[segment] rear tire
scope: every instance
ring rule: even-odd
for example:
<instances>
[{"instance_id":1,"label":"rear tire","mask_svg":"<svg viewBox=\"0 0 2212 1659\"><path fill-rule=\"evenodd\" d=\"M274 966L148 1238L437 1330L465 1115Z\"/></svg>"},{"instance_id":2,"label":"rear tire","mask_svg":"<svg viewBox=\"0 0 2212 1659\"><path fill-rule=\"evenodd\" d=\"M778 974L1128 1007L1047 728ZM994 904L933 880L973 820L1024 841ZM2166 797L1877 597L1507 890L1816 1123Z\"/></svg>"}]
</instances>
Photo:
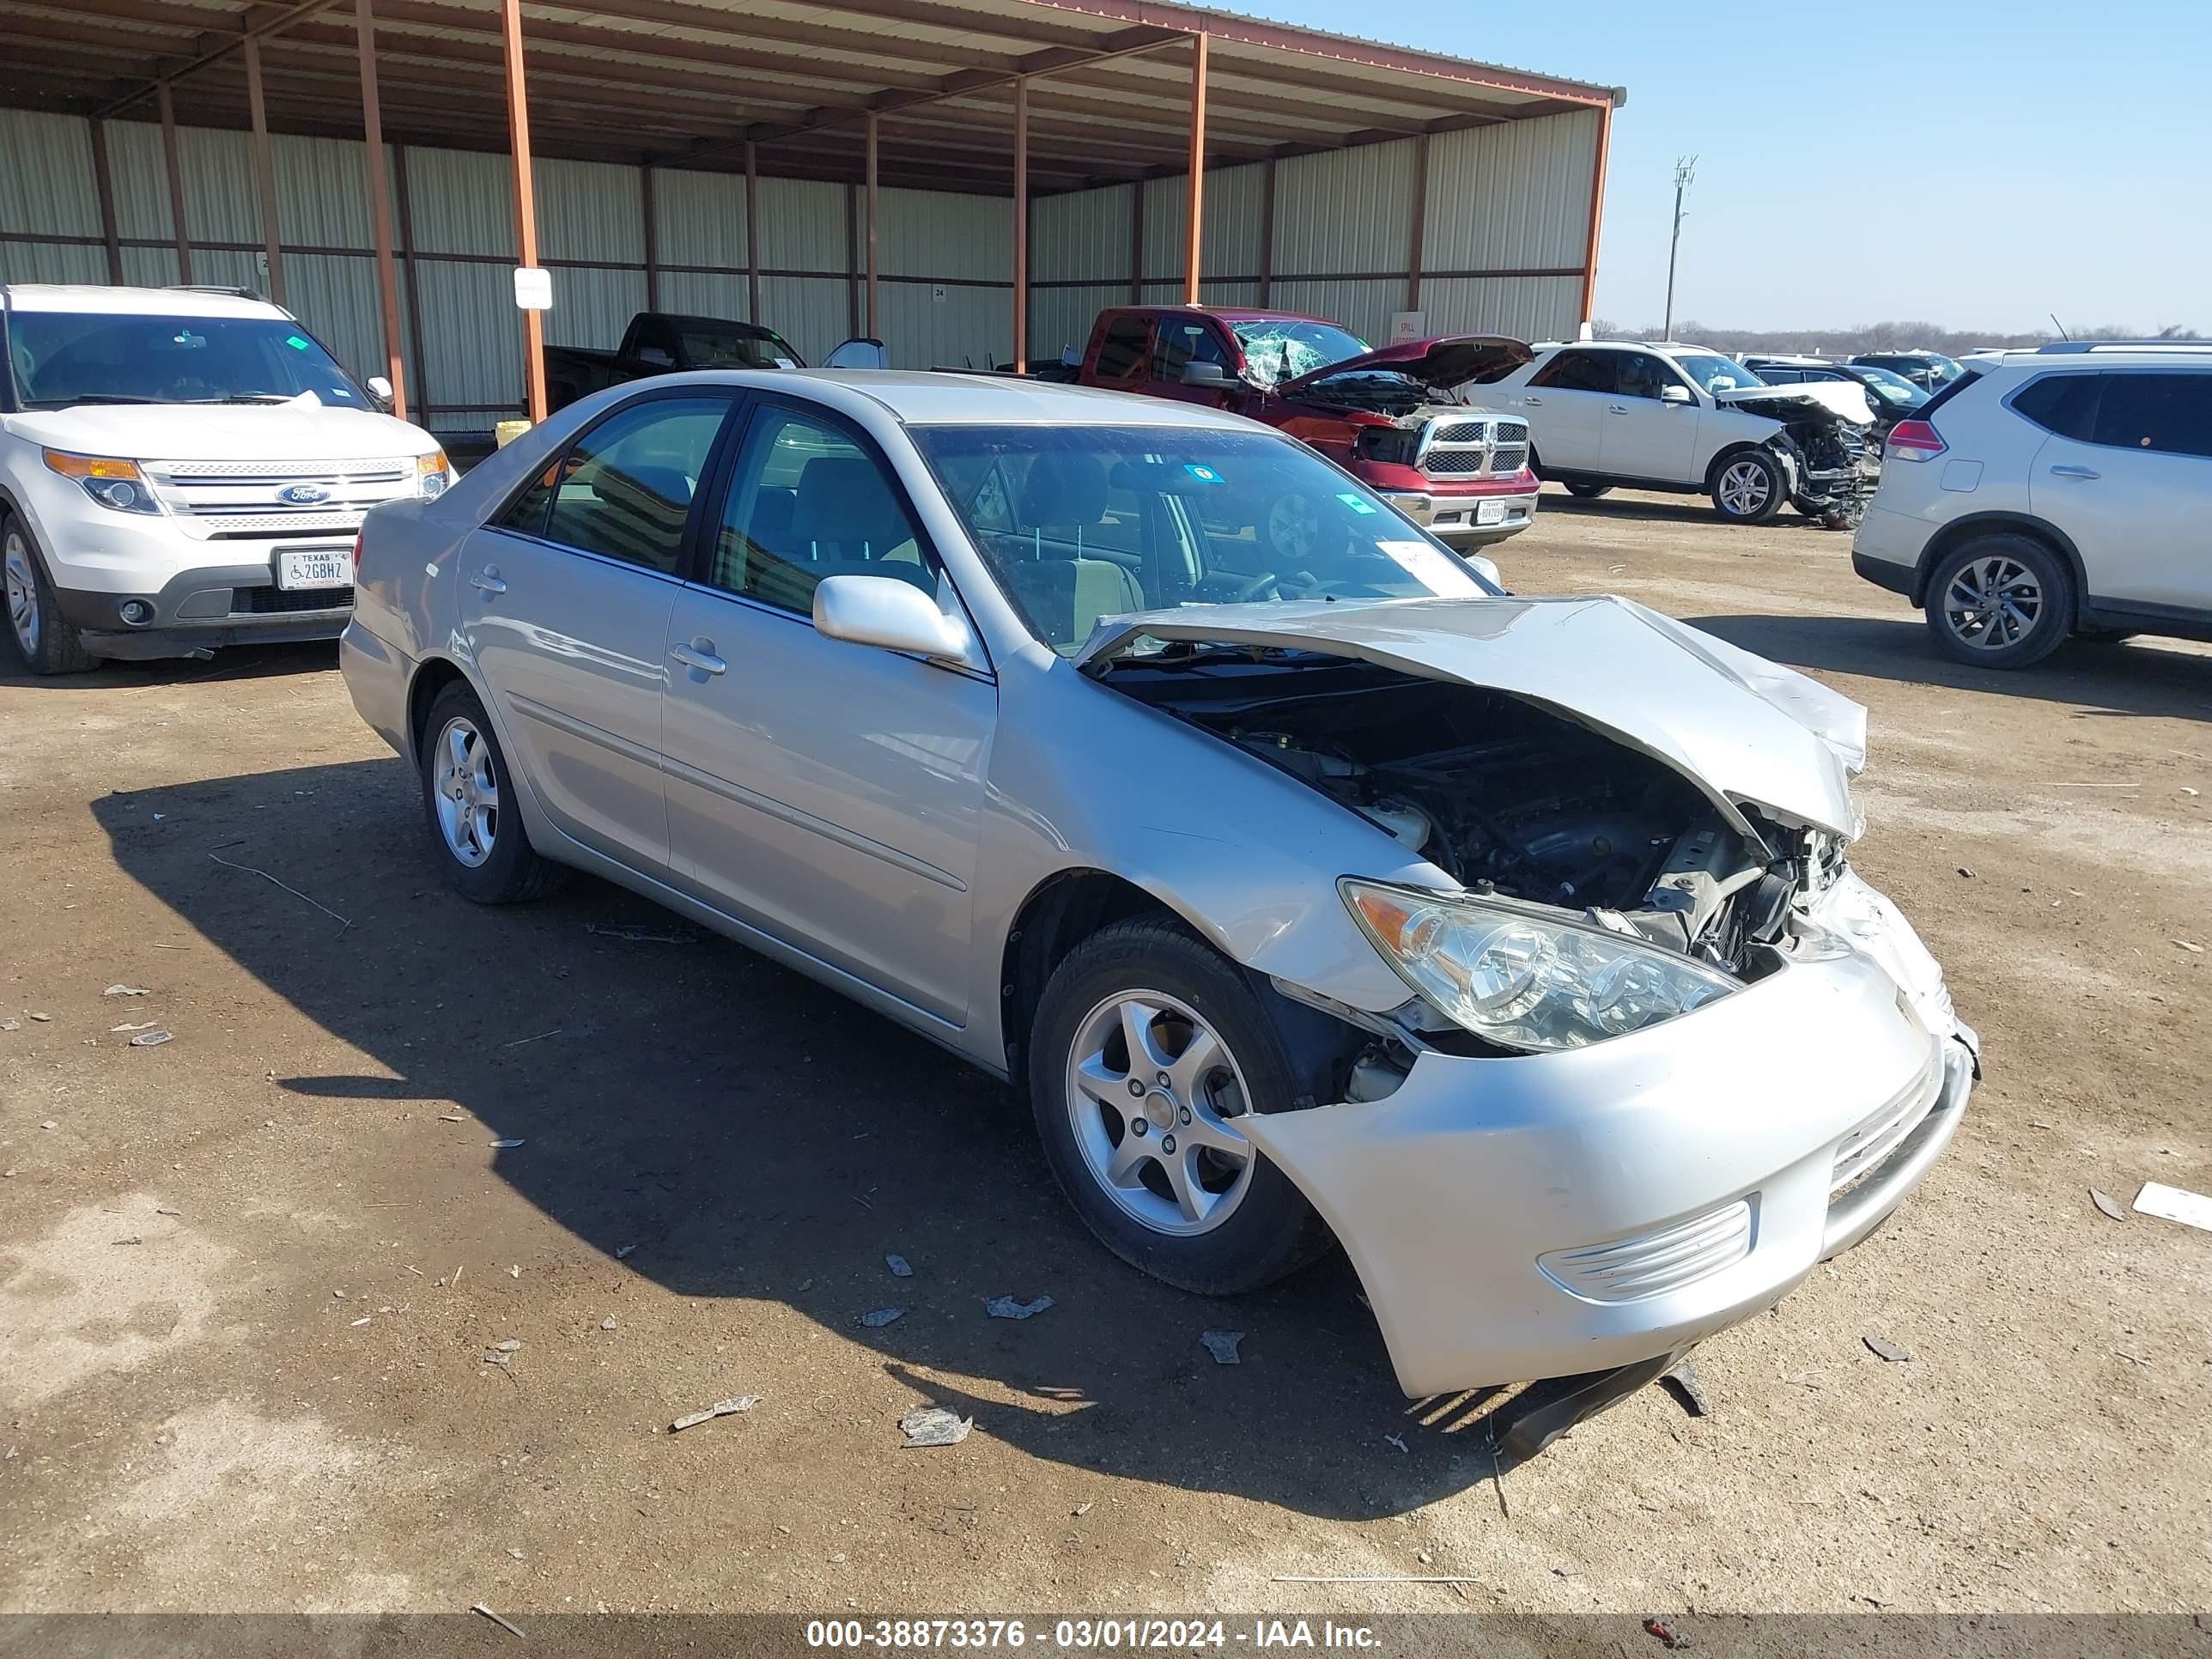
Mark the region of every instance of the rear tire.
<instances>
[{"instance_id":1,"label":"rear tire","mask_svg":"<svg viewBox=\"0 0 2212 1659\"><path fill-rule=\"evenodd\" d=\"M1592 500L1601 498L1610 493L1613 489L1612 485L1579 483L1571 483L1565 486L1571 495L1579 499Z\"/></svg>"},{"instance_id":2,"label":"rear tire","mask_svg":"<svg viewBox=\"0 0 2212 1659\"><path fill-rule=\"evenodd\" d=\"M4 598L13 638L28 671L38 676L52 676L88 671L100 660L85 647L80 631L62 612L40 552L23 521L13 514L0 512L0 570L4 570Z\"/></svg>"},{"instance_id":3,"label":"rear tire","mask_svg":"<svg viewBox=\"0 0 2212 1659\"><path fill-rule=\"evenodd\" d=\"M1176 1287L1204 1296L1255 1291L1304 1266L1331 1247L1331 1233L1294 1184L1235 1128L1240 1115L1289 1109L1294 1094L1291 1066L1274 1024L1239 971L1175 921L1157 915L1115 923L1079 945L1051 975L1032 1024L1028 1046L1030 1095L1043 1150L1064 1194L1095 1237L1122 1261ZM1149 1054L1133 1052L1132 1027Z\"/></svg>"},{"instance_id":4,"label":"rear tire","mask_svg":"<svg viewBox=\"0 0 2212 1659\"><path fill-rule=\"evenodd\" d=\"M2000 670L2027 667L2045 659L2069 637L2075 612L2074 583L2064 561L2045 544L2028 536L2001 532L1974 538L1945 556L1932 574L1923 609L1937 647L1955 662Z\"/></svg>"},{"instance_id":5,"label":"rear tire","mask_svg":"<svg viewBox=\"0 0 2212 1659\"><path fill-rule=\"evenodd\" d=\"M1762 449L1748 449L1726 456L1714 467L1709 489L1718 517L1731 524L1749 525L1765 523L1777 514L1787 498L1787 486L1779 461L1771 454Z\"/></svg>"},{"instance_id":6,"label":"rear tire","mask_svg":"<svg viewBox=\"0 0 2212 1659\"><path fill-rule=\"evenodd\" d=\"M426 720L419 760L426 819L447 879L461 895L479 904L503 904L535 900L553 891L566 880L568 872L530 847L519 806L520 785L509 773L501 748L479 700L466 684L456 681L436 695Z\"/></svg>"}]
</instances>

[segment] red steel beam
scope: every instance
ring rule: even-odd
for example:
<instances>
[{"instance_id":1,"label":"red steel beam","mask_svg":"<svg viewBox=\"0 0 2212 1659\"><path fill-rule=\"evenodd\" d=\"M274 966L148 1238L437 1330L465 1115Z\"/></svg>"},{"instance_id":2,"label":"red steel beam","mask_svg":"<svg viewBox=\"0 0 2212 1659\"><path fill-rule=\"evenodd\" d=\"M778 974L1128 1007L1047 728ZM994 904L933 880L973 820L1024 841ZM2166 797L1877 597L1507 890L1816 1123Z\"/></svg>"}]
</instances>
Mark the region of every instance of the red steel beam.
<instances>
[{"instance_id":1,"label":"red steel beam","mask_svg":"<svg viewBox=\"0 0 2212 1659\"><path fill-rule=\"evenodd\" d=\"M286 301L276 181L262 80L259 42L249 35L242 44L248 96L253 171L256 178L270 298L281 307Z\"/></svg>"},{"instance_id":2,"label":"red steel beam","mask_svg":"<svg viewBox=\"0 0 2212 1659\"><path fill-rule=\"evenodd\" d=\"M1194 306L1199 302L1203 233L1203 185L1205 167L1206 77L1209 51L1208 35L1201 31L1193 36L1188 168L1187 189L1188 217L1183 302Z\"/></svg>"},{"instance_id":3,"label":"red steel beam","mask_svg":"<svg viewBox=\"0 0 2212 1659\"><path fill-rule=\"evenodd\" d=\"M501 0L503 35L507 53L507 82L517 227L518 262L523 268L538 265L534 192L520 0ZM522 312L527 417L535 424L547 418L548 403L544 369L543 312L530 310Z\"/></svg>"},{"instance_id":4,"label":"red steel beam","mask_svg":"<svg viewBox=\"0 0 2212 1659\"><path fill-rule=\"evenodd\" d=\"M1027 374L1029 305L1029 192L1028 169L1029 78L1022 76L1014 82L1013 199L1012 211L1013 271L1013 356L1015 374Z\"/></svg>"},{"instance_id":5,"label":"red steel beam","mask_svg":"<svg viewBox=\"0 0 2212 1659\"><path fill-rule=\"evenodd\" d=\"M390 191L387 182L375 52L373 0L354 0L365 143L366 179L378 276L382 328L394 412L402 421L407 418L406 383L392 237Z\"/></svg>"}]
</instances>

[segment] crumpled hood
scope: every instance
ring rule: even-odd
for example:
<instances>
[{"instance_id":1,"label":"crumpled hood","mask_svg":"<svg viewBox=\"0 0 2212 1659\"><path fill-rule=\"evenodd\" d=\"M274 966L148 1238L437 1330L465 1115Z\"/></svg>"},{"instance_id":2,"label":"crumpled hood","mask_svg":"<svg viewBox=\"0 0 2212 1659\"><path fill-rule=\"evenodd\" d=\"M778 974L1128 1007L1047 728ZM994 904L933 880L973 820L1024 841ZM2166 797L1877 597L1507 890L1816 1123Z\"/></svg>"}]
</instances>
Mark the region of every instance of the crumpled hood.
<instances>
[{"instance_id":1,"label":"crumpled hood","mask_svg":"<svg viewBox=\"0 0 2212 1659\"><path fill-rule=\"evenodd\" d=\"M1534 353L1527 343L1507 337L1468 335L1396 343L1273 385L1273 391L1291 394L1334 376L1365 371L1385 371L1401 374L1437 391L1448 391L1481 377L1502 374L1531 360Z\"/></svg>"},{"instance_id":2,"label":"crumpled hood","mask_svg":"<svg viewBox=\"0 0 2212 1659\"><path fill-rule=\"evenodd\" d=\"M1535 599L1513 597L1200 605L1114 617L1101 623L1075 659L1079 665L1103 665L1139 638L1258 645L1360 659L1406 673L1489 689L1524 698L1652 756L1697 784L1739 830L1753 834L1740 805L1757 805L1785 819L1853 837L1858 826L1848 778L1864 761L1865 709L1808 678L1627 600L1613 597Z\"/></svg>"},{"instance_id":3,"label":"crumpled hood","mask_svg":"<svg viewBox=\"0 0 2212 1659\"><path fill-rule=\"evenodd\" d=\"M1801 422L1809 417L1823 420L1839 418L1861 425L1873 423L1875 412L1870 394L1855 381L1808 381L1790 385L1754 386L1719 391L1713 394L1717 404L1784 422Z\"/></svg>"},{"instance_id":4,"label":"crumpled hood","mask_svg":"<svg viewBox=\"0 0 2212 1659\"><path fill-rule=\"evenodd\" d=\"M64 410L27 411L6 417L9 431L27 441L70 452L146 461L191 460L319 460L387 458L428 453L438 447L436 441L420 428L374 410L326 407L302 398L283 404L88 404Z\"/></svg>"}]
</instances>

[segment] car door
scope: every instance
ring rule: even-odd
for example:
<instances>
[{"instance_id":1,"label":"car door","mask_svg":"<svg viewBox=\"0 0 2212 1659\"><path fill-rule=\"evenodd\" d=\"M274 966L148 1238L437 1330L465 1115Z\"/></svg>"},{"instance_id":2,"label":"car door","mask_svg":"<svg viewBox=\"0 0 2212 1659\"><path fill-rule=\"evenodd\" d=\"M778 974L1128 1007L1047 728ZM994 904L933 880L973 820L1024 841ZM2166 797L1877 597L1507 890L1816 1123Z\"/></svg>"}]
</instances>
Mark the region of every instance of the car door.
<instances>
[{"instance_id":1,"label":"car door","mask_svg":"<svg viewBox=\"0 0 2212 1659\"><path fill-rule=\"evenodd\" d=\"M828 574L866 574L939 592L942 573L899 484L871 439L830 412L797 400L763 398L753 407L713 522L702 533L697 578L677 597L667 636L671 659L663 736L672 853L678 880L709 903L905 1002L957 1025L968 1018L971 890L997 689L988 676L820 636L811 625L812 590Z\"/></svg>"},{"instance_id":2,"label":"car door","mask_svg":"<svg viewBox=\"0 0 2212 1659\"><path fill-rule=\"evenodd\" d=\"M2092 407L2070 399L2038 423L2059 427L2036 453L2029 480L2030 506L2074 539L2095 600L2203 612L2212 609L2212 368L2164 369L2109 368L2100 374ZM2028 402L2040 382L2015 395L2015 405Z\"/></svg>"},{"instance_id":3,"label":"car door","mask_svg":"<svg viewBox=\"0 0 2212 1659\"><path fill-rule=\"evenodd\" d=\"M732 401L726 393L647 394L610 411L583 433L490 522L468 537L460 562L460 629L499 714L513 769L521 771L556 827L588 847L645 870L665 871L670 844L659 764L667 622L681 584L681 558L695 495Z\"/></svg>"},{"instance_id":4,"label":"car door","mask_svg":"<svg viewBox=\"0 0 2212 1659\"><path fill-rule=\"evenodd\" d=\"M1605 402L1601 464L1607 476L1673 483L1701 482L1697 459L1702 413L1698 393L1673 366L1655 353L1624 350L1612 353L1615 372L1613 392ZM1667 402L1662 394L1670 386L1689 393L1686 401Z\"/></svg>"},{"instance_id":5,"label":"car door","mask_svg":"<svg viewBox=\"0 0 2212 1659\"><path fill-rule=\"evenodd\" d=\"M1614 352L1571 346L1559 351L1502 401L1516 413L1525 413L1531 425L1531 440L1544 472L1600 473L1604 420L1615 383Z\"/></svg>"}]
</instances>

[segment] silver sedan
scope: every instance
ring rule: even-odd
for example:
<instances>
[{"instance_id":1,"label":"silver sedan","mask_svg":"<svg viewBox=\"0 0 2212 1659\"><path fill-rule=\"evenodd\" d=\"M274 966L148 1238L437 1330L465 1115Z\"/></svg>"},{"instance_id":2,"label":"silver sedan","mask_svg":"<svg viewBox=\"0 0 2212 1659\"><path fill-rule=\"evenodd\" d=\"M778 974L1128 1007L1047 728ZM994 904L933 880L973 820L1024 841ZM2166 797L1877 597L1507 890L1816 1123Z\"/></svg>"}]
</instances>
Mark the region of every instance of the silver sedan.
<instances>
[{"instance_id":1,"label":"silver sedan","mask_svg":"<svg viewBox=\"0 0 2212 1659\"><path fill-rule=\"evenodd\" d=\"M1803 678L1619 599L1513 597L1315 453L1274 431L1191 405L988 377L854 373L674 375L589 398L497 453L440 500L379 508L365 528L343 666L358 710L420 772L431 843L454 885L490 904L541 895L569 867L595 872L793 967L1027 1089L1044 1149L1069 1201L1107 1249L1170 1284L1209 1295L1253 1290L1341 1243L1359 1272L1407 1394L1596 1372L1580 1411L1777 1298L1887 1217L1953 1136L1977 1071L1975 1043L1912 928L1849 866L1864 711ZM1320 529L1291 568L1263 532L1287 501Z\"/></svg>"}]
</instances>

